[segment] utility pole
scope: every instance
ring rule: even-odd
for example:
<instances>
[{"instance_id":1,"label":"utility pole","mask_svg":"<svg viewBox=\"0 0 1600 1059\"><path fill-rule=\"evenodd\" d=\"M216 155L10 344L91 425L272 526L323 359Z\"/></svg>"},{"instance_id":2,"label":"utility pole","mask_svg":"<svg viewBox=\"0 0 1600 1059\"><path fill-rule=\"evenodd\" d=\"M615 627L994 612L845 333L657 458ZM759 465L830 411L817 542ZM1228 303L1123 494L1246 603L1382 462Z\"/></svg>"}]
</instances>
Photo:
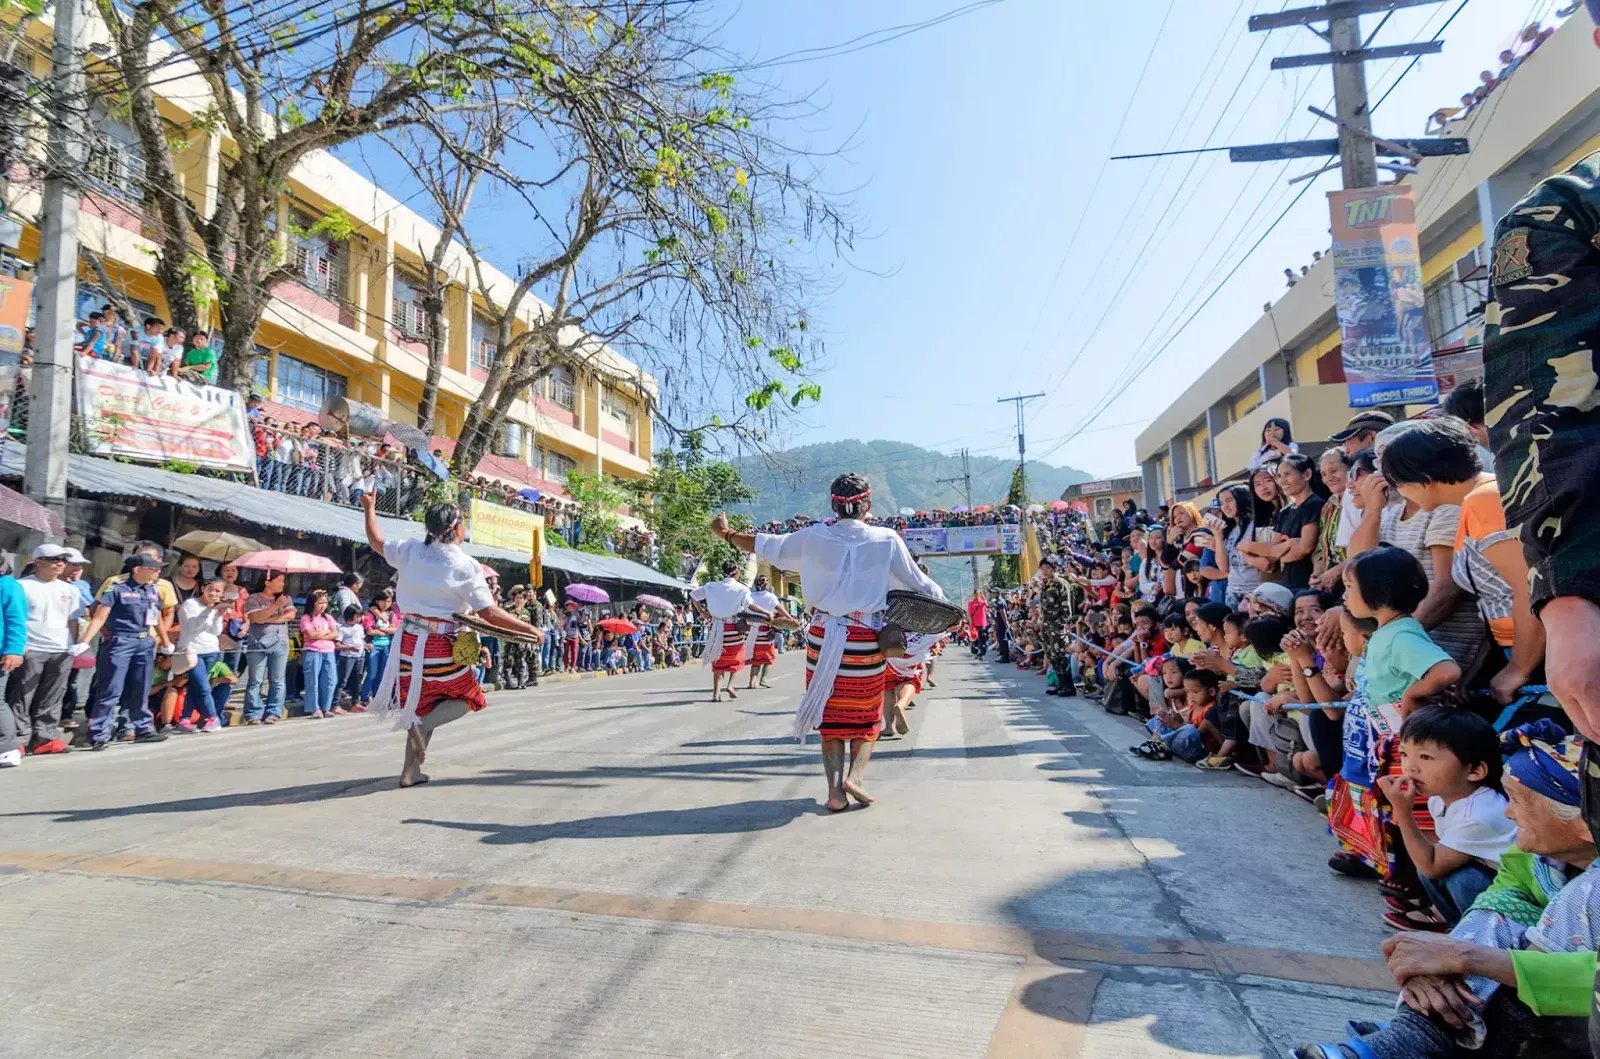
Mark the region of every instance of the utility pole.
<instances>
[{"instance_id":1,"label":"utility pole","mask_svg":"<svg viewBox=\"0 0 1600 1059\"><path fill-rule=\"evenodd\" d=\"M960 453L964 472L958 477L938 480L938 484L961 484L963 488L964 501L969 513L973 505L970 466L969 451L963 447ZM973 591L977 592L979 588L979 579L977 557L974 555L969 557L971 574L973 585Z\"/></svg>"},{"instance_id":2,"label":"utility pole","mask_svg":"<svg viewBox=\"0 0 1600 1059\"><path fill-rule=\"evenodd\" d=\"M62 0L56 5L45 179L42 198L41 245L39 266L37 348L32 383L28 445L24 475L24 494L60 515L65 513L71 406L80 194L76 183L87 169L83 119L87 109L86 79L82 61L87 20L81 0Z\"/></svg>"},{"instance_id":3,"label":"utility pole","mask_svg":"<svg viewBox=\"0 0 1600 1059\"><path fill-rule=\"evenodd\" d=\"M1346 188L1371 187L1378 184L1376 147L1371 134L1371 122L1364 61L1335 62L1333 69L1336 114L1339 121L1338 136L1343 183ZM1329 41L1333 53L1360 53L1363 44L1358 15L1352 14L1330 19Z\"/></svg>"},{"instance_id":4,"label":"utility pole","mask_svg":"<svg viewBox=\"0 0 1600 1059\"><path fill-rule=\"evenodd\" d=\"M1025 422L1024 409L1027 402L1047 396L1043 392L1030 395L1018 395L1013 397L997 399L997 403L1015 403L1019 463L1022 491L1021 504L1025 507L1028 500L1028 493L1025 464Z\"/></svg>"}]
</instances>

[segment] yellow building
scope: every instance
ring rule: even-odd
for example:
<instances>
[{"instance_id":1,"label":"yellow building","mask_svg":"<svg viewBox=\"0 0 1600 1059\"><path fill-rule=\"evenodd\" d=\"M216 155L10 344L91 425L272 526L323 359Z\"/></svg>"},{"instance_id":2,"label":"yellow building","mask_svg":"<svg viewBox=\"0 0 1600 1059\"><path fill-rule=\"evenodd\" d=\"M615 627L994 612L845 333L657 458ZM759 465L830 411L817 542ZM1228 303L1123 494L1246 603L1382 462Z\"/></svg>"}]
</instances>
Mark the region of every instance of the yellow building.
<instances>
[{"instance_id":1,"label":"yellow building","mask_svg":"<svg viewBox=\"0 0 1600 1059\"><path fill-rule=\"evenodd\" d=\"M311 418L328 395L339 394L379 407L390 420L415 425L426 365L419 294L424 257L438 242L439 230L416 212L330 154L315 151L294 170L276 218L298 277L278 284L257 333L256 389L273 401L268 418ZM477 473L559 493L569 470L642 478L651 468L654 379L610 349L601 349L581 366L560 365L510 410L509 422ZM138 313L169 317L151 269L157 245L150 238L159 215L147 205L143 157L132 129L100 108L90 115L94 133L79 234L83 248L99 258L111 282ZM482 313L485 304L468 283L469 258L458 244L452 247L444 268L453 281L447 292L446 354L434 431L443 442L454 437L495 353ZM214 204L220 170L230 145L221 131L189 141L176 158L184 193L204 208ZM159 82L159 105L175 126L188 127L210 98L198 78L169 75ZM49 76L49 18L35 21L14 60L39 78ZM40 209L39 168L11 181L7 209L18 218L36 218ZM110 300L97 271L80 262L78 317ZM354 221L354 233L344 241L296 235L335 210ZM39 252L39 230L28 223L14 248L21 259L32 262ZM491 267L486 282L502 305L514 288L514 279ZM32 129L29 154L42 158L43 129ZM544 307L528 298L522 319L530 320ZM91 38L104 30L91 18Z\"/></svg>"},{"instance_id":2,"label":"yellow building","mask_svg":"<svg viewBox=\"0 0 1600 1059\"><path fill-rule=\"evenodd\" d=\"M1469 155L1425 159L1410 181L1417 202L1428 326L1442 388L1481 370L1482 316L1488 297L1488 265L1494 224L1537 182L1600 149L1600 70L1588 18L1573 18L1539 48L1482 104L1444 133L1470 139ZM1350 417L1334 303L1332 259L1325 254L1229 346L1135 441L1146 507L1197 496L1244 472L1268 418L1287 419L1297 441L1319 442L1344 425Z\"/></svg>"}]
</instances>

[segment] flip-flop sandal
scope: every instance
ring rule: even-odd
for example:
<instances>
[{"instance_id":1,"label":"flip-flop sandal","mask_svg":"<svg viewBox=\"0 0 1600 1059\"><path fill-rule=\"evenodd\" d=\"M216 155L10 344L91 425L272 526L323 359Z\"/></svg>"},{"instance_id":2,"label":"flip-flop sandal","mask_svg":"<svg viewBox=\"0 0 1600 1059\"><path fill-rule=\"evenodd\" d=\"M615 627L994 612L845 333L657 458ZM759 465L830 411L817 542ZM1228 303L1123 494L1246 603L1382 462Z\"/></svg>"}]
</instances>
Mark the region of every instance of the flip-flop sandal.
<instances>
[{"instance_id":1,"label":"flip-flop sandal","mask_svg":"<svg viewBox=\"0 0 1600 1059\"><path fill-rule=\"evenodd\" d=\"M1405 932L1432 933L1446 933L1449 929L1448 924L1440 917L1434 914L1415 911L1404 913L1392 911L1384 913L1383 922L1394 930Z\"/></svg>"},{"instance_id":2,"label":"flip-flop sandal","mask_svg":"<svg viewBox=\"0 0 1600 1059\"><path fill-rule=\"evenodd\" d=\"M1364 879L1377 879L1377 871L1353 854L1341 851L1333 854L1327 862L1329 869L1348 877Z\"/></svg>"}]
</instances>

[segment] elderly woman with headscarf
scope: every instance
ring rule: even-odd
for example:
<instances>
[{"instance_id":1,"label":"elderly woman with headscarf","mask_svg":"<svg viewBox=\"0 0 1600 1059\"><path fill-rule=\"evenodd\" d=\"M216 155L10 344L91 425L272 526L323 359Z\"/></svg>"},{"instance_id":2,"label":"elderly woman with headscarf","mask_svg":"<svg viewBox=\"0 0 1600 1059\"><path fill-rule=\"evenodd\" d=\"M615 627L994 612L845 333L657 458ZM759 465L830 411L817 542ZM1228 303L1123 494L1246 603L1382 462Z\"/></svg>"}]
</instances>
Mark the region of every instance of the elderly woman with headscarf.
<instances>
[{"instance_id":1,"label":"elderly woman with headscarf","mask_svg":"<svg viewBox=\"0 0 1600 1059\"><path fill-rule=\"evenodd\" d=\"M1295 1050L1296 1059L1425 1059L1455 1055L1464 1050L1487 1057L1533 1054L1544 1056L1589 1056L1586 1033L1600 931L1600 868L1594 841L1580 812L1579 743L1547 719L1509 732L1502 738L1507 757L1504 783L1510 804L1507 813L1519 827L1515 847L1503 854L1496 878L1449 935L1401 934L1383 944L1387 964L1402 989L1397 1014L1387 1025L1354 1024L1358 1034L1339 1044L1305 1045Z\"/></svg>"}]
</instances>

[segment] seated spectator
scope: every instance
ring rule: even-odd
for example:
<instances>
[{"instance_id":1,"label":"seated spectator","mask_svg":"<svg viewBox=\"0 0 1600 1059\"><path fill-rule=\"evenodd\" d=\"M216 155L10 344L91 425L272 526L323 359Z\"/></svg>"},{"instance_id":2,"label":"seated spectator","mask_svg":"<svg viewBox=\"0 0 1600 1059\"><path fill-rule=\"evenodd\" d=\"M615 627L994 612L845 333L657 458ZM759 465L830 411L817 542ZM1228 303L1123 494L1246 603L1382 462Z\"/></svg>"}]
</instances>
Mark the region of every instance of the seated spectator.
<instances>
[{"instance_id":1,"label":"seated spectator","mask_svg":"<svg viewBox=\"0 0 1600 1059\"><path fill-rule=\"evenodd\" d=\"M1514 843L1517 828L1506 817L1507 800L1500 791L1501 755L1498 735L1487 721L1468 711L1433 705L1410 716L1400 732L1401 774L1379 778L1379 788L1396 812L1394 817L1409 857L1432 904L1450 927L1459 922L1463 913L1490 884L1500 864L1500 854ZM1418 828L1412 809L1419 798L1425 800L1435 826L1432 836Z\"/></svg>"},{"instance_id":2,"label":"seated spectator","mask_svg":"<svg viewBox=\"0 0 1600 1059\"><path fill-rule=\"evenodd\" d=\"M1494 880L1445 938L1400 934L1383 944L1389 970L1401 984L1398 1011L1386 1024L1353 1024L1356 1034L1342 1043L1308 1044L1294 1049L1295 1059L1439 1059L1471 1053L1487 1056L1588 1056L1587 1017L1592 1003L1600 932L1600 869L1595 866L1597 850L1580 811L1579 744L1551 722L1507 732L1504 781L1510 816L1517 828L1516 844L1502 853Z\"/></svg>"},{"instance_id":3,"label":"seated spectator","mask_svg":"<svg viewBox=\"0 0 1600 1059\"><path fill-rule=\"evenodd\" d=\"M80 325L73 347L75 353L94 357L98 359L111 359L107 353L107 337L103 314L99 312L90 312L84 325Z\"/></svg>"},{"instance_id":4,"label":"seated spectator","mask_svg":"<svg viewBox=\"0 0 1600 1059\"><path fill-rule=\"evenodd\" d=\"M211 346L209 334L203 331L197 331L184 355L180 364L175 366L175 374L183 380L200 385L209 385L215 382L217 370L217 359L215 351Z\"/></svg>"},{"instance_id":5,"label":"seated spectator","mask_svg":"<svg viewBox=\"0 0 1600 1059\"><path fill-rule=\"evenodd\" d=\"M143 331L134 347L134 364L148 373L159 373L163 363L163 354L166 344L164 336L165 322L158 317L150 316L143 321Z\"/></svg>"}]
</instances>

